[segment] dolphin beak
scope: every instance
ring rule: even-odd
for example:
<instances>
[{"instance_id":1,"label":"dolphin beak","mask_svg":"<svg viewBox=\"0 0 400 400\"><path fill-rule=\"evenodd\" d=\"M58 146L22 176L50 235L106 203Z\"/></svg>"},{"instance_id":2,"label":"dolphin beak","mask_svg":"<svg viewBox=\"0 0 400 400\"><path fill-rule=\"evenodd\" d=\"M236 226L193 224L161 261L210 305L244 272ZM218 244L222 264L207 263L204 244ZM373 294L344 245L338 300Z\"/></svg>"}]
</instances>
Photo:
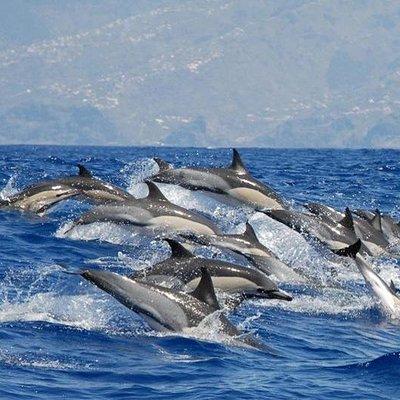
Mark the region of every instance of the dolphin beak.
<instances>
[{"instance_id":1,"label":"dolphin beak","mask_svg":"<svg viewBox=\"0 0 400 400\"><path fill-rule=\"evenodd\" d=\"M268 290L261 288L257 288L256 290L252 291L246 291L244 294L245 298L249 298L247 299L253 298L274 299L282 300L287 301L292 301L293 297L283 291L278 289L274 290Z\"/></svg>"},{"instance_id":2,"label":"dolphin beak","mask_svg":"<svg viewBox=\"0 0 400 400\"><path fill-rule=\"evenodd\" d=\"M287 301L292 301L293 299L293 297L285 292L280 290L275 290L277 291L273 291L269 292L270 299L277 299Z\"/></svg>"}]
</instances>

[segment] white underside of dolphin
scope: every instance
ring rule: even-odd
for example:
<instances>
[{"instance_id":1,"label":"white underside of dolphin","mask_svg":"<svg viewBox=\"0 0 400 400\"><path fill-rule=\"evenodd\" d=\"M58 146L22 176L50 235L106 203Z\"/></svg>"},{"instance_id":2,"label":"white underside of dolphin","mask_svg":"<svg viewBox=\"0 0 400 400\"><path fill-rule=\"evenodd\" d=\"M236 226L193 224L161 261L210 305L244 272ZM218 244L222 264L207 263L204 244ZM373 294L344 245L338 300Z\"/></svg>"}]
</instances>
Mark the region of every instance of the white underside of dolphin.
<instances>
[{"instance_id":1,"label":"white underside of dolphin","mask_svg":"<svg viewBox=\"0 0 400 400\"><path fill-rule=\"evenodd\" d=\"M378 300L380 305L384 312L388 314L391 318L400 319L400 299L397 295L377 273L373 271L372 267L368 263L361 255L357 255L356 259L356 263L359 270L363 276L367 285L371 290L375 296Z\"/></svg>"}]
</instances>

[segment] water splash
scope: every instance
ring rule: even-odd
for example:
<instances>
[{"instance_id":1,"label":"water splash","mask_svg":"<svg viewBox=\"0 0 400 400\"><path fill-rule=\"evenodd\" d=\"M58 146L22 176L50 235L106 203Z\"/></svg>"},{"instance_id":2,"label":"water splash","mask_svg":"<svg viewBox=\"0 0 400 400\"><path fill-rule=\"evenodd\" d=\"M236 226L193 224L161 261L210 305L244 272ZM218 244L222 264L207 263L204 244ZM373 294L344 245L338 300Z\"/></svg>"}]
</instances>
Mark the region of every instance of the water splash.
<instances>
[{"instance_id":1,"label":"water splash","mask_svg":"<svg viewBox=\"0 0 400 400\"><path fill-rule=\"evenodd\" d=\"M7 200L18 192L18 188L16 186L16 181L18 177L18 175L17 174L13 174L8 180L6 184L2 190L0 192L0 199L3 200Z\"/></svg>"}]
</instances>

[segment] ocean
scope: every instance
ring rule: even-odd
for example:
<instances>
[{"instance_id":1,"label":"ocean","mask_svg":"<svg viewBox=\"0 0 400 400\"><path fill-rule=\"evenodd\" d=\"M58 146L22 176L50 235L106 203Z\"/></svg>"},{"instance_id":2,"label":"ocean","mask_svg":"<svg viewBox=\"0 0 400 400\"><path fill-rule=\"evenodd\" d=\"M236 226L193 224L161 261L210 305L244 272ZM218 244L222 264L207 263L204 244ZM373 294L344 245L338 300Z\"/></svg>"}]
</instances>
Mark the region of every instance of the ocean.
<instances>
[{"instance_id":1,"label":"ocean","mask_svg":"<svg viewBox=\"0 0 400 400\"><path fill-rule=\"evenodd\" d=\"M229 345L215 332L195 332L191 335L163 334L152 331L142 320L111 297L77 276L63 273L90 267L105 269L125 274L168 257L168 249L163 243L136 230L100 224L80 228L70 235L64 234L71 221L91 206L76 200L66 201L42 218L17 211L0 210L0 399L7 399L256 399L400 399L400 330L398 322L389 320L382 314L355 266L347 262L340 263L317 244L261 214L246 208L224 204L199 192L192 192L175 186L161 185L161 189L171 201L209 216L226 232L241 232L247 219L253 225L260 240L283 259L312 275L321 284L314 286L281 284L282 289L293 294L293 302L281 302L274 300L248 301L228 316L233 323L251 332L274 350L274 354ZM355 208L379 209L400 219L400 152L392 150L320 150L242 149L240 153L249 171L258 179L269 185L296 207L310 201L322 202L340 209ZM2 146L0 150L0 170L1 196L7 196L37 180L75 174L77 163L82 163L98 177L121 186L136 195L145 195L145 189L139 182L158 170L151 157L158 156L178 166L222 166L231 163L231 149L21 146ZM389 257L372 260L384 279L392 279L400 286L399 260ZM197 254L244 262L235 256L212 249L199 249ZM329 286L332 277L341 285Z\"/></svg>"}]
</instances>

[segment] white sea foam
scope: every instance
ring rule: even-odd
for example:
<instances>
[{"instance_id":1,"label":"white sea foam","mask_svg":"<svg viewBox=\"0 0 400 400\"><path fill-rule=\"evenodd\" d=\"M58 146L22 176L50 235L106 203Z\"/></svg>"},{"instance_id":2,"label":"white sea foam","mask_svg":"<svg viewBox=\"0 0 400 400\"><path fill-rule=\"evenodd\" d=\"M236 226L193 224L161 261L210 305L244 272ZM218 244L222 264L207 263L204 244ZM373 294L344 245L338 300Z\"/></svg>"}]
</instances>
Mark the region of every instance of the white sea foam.
<instances>
[{"instance_id":1,"label":"white sea foam","mask_svg":"<svg viewBox=\"0 0 400 400\"><path fill-rule=\"evenodd\" d=\"M333 315L341 315L351 317L356 317L364 311L375 307L376 303L373 297L367 292L360 294L360 292L353 292L346 290L326 288L314 295L304 294L296 294L291 302L281 302L274 300L264 300L257 302L257 305L266 308L277 308L312 315L320 315L324 314Z\"/></svg>"},{"instance_id":2,"label":"white sea foam","mask_svg":"<svg viewBox=\"0 0 400 400\"><path fill-rule=\"evenodd\" d=\"M6 184L0 192L0 199L4 200L8 199L12 196L18 192L18 187L17 189L16 184L17 174L13 174L9 179Z\"/></svg>"},{"instance_id":3,"label":"white sea foam","mask_svg":"<svg viewBox=\"0 0 400 400\"><path fill-rule=\"evenodd\" d=\"M54 293L38 293L29 297L25 301L12 303L13 302L7 302L0 304L0 322L3 323L15 321L41 321L61 324L74 327L90 330L94 330L105 329L110 318L107 301L95 299L90 295L62 295Z\"/></svg>"},{"instance_id":4,"label":"white sea foam","mask_svg":"<svg viewBox=\"0 0 400 400\"><path fill-rule=\"evenodd\" d=\"M21 367L36 368L40 369L63 370L90 370L94 369L93 365L88 363L84 364L77 360L72 361L60 360L56 358L51 358L47 355L39 353L29 354L20 353L14 354L10 352L0 350L0 362L12 366L17 365Z\"/></svg>"},{"instance_id":5,"label":"white sea foam","mask_svg":"<svg viewBox=\"0 0 400 400\"><path fill-rule=\"evenodd\" d=\"M224 332L223 325L221 321L220 316L224 311L219 310L206 316L197 327L186 328L181 332L156 332L152 331L145 333L147 336L166 337L181 337L199 340L211 343L223 344L229 346L247 347L246 343L241 340L241 337L246 335L246 333L240 334L236 336L231 336Z\"/></svg>"}]
</instances>

